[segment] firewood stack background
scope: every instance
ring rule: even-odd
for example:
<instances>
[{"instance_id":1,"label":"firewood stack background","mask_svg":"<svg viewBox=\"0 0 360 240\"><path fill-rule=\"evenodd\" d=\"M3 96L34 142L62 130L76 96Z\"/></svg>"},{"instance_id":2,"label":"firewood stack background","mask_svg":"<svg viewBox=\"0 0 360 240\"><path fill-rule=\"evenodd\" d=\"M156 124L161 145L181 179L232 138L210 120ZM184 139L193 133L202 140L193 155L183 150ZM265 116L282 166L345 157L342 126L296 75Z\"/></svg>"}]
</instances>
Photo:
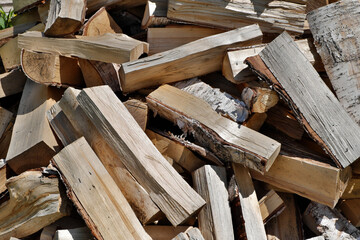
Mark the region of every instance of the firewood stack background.
<instances>
[{"instance_id":1,"label":"firewood stack background","mask_svg":"<svg viewBox=\"0 0 360 240\"><path fill-rule=\"evenodd\" d=\"M17 239L53 240L88 239L113 240L149 239L160 240L224 240L360 239L360 64L360 2L356 0L284 0L280 1L264 0L111 0L13 0L16 15L12 20L13 26L0 31L0 56L2 61L0 84L0 240Z\"/></svg>"}]
</instances>

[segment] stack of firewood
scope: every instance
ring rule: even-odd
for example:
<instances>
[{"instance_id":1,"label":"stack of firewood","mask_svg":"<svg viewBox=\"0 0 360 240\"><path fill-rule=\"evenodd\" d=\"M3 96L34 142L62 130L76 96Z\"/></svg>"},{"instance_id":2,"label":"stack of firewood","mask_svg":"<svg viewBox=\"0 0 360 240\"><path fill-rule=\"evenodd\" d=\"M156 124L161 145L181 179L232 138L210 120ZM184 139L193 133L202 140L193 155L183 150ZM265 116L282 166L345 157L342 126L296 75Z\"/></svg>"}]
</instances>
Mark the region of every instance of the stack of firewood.
<instances>
[{"instance_id":1,"label":"stack of firewood","mask_svg":"<svg viewBox=\"0 0 360 240\"><path fill-rule=\"evenodd\" d=\"M0 85L0 239L68 240L73 239L129 240L133 239L178 240L348 239L360 239L360 110L360 1L344 0L333 2L326 0L238 0L234 1L212 0L13 0L13 6L17 15L12 19L13 27L0 31L0 56L2 61Z\"/></svg>"}]
</instances>

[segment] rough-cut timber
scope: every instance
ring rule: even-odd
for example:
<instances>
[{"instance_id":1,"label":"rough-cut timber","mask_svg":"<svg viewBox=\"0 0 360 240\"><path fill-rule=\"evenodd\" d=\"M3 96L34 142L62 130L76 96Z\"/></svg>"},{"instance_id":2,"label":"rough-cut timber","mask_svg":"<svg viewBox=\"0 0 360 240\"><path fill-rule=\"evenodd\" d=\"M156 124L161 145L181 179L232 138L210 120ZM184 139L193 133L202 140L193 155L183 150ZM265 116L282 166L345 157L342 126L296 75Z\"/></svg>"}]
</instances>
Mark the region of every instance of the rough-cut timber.
<instances>
[{"instance_id":1,"label":"rough-cut timber","mask_svg":"<svg viewBox=\"0 0 360 240\"><path fill-rule=\"evenodd\" d=\"M259 205L262 217L264 224L268 222L271 218L277 215L281 212L282 212L285 207L284 201L281 198L274 190L270 190L268 193L259 200Z\"/></svg>"},{"instance_id":2,"label":"rough-cut timber","mask_svg":"<svg viewBox=\"0 0 360 240\"><path fill-rule=\"evenodd\" d=\"M310 29L314 37L316 47L321 57L332 85L340 102L357 123L360 125L360 51L359 47L360 41L360 31L359 27L360 21L360 2L356 0L344 0L316 9L308 14L308 18Z\"/></svg>"},{"instance_id":3,"label":"rough-cut timber","mask_svg":"<svg viewBox=\"0 0 360 240\"><path fill-rule=\"evenodd\" d=\"M339 167L345 168L355 161L360 158L360 128L347 113L333 94L325 84L317 72L297 47L295 43L288 34L284 32L266 47L259 55L259 56L248 58L247 61L257 74L270 84L288 104L293 111L296 117L313 139L321 145Z\"/></svg>"},{"instance_id":4,"label":"rough-cut timber","mask_svg":"<svg viewBox=\"0 0 360 240\"><path fill-rule=\"evenodd\" d=\"M7 190L6 185L7 178L6 177L6 173L7 169L6 162L3 160L1 160L0 163L0 196Z\"/></svg>"},{"instance_id":5,"label":"rough-cut timber","mask_svg":"<svg viewBox=\"0 0 360 240\"><path fill-rule=\"evenodd\" d=\"M165 25L170 22L167 18L167 14L168 2L167 0L148 0L146 4L141 25L142 28L144 29L154 25Z\"/></svg>"},{"instance_id":6,"label":"rough-cut timber","mask_svg":"<svg viewBox=\"0 0 360 240\"><path fill-rule=\"evenodd\" d=\"M206 102L186 92L169 85L163 85L148 95L147 100L149 108L163 117L177 124L185 133L191 133L198 142L203 146L211 150L216 156L225 161L229 161L242 163L251 168L262 172L269 169L278 154L280 150L280 143L246 127L241 126L234 122L217 114Z\"/></svg>"},{"instance_id":7,"label":"rough-cut timber","mask_svg":"<svg viewBox=\"0 0 360 240\"><path fill-rule=\"evenodd\" d=\"M150 237L141 225L135 214L114 181L84 138L82 137L64 148L52 159L52 163L59 169L62 179L66 186L68 195L75 205L93 234L98 240L115 239L131 240L133 239L150 240Z\"/></svg>"},{"instance_id":8,"label":"rough-cut timber","mask_svg":"<svg viewBox=\"0 0 360 240\"><path fill-rule=\"evenodd\" d=\"M270 108L274 107L278 102L279 98L276 92L268 88L265 88L257 86L253 86L249 86L244 88L241 94L242 99L250 110L255 113L263 113L267 112Z\"/></svg>"},{"instance_id":9,"label":"rough-cut timber","mask_svg":"<svg viewBox=\"0 0 360 240\"><path fill-rule=\"evenodd\" d=\"M156 148L121 102L111 90L109 87L105 86L84 89L77 98L80 105L88 116L97 129L106 140L113 150L121 159L125 166L142 186L147 190L151 198L166 216L171 223L175 226L185 221L191 216L199 211L205 202L184 180L166 160Z\"/></svg>"},{"instance_id":10,"label":"rough-cut timber","mask_svg":"<svg viewBox=\"0 0 360 240\"><path fill-rule=\"evenodd\" d=\"M94 60L112 63L121 63L136 60L141 54L148 52L148 44L134 39L124 34L105 34L101 36L90 37L84 36L77 36L77 38L48 38L43 36L41 32L29 31L18 36L18 42L19 48L23 48L27 50L58 54L64 56L70 57L72 56L92 60Z\"/></svg>"},{"instance_id":11,"label":"rough-cut timber","mask_svg":"<svg viewBox=\"0 0 360 240\"><path fill-rule=\"evenodd\" d=\"M348 184L345 190L344 191L343 195L340 197L343 199L355 199L360 198L360 175L357 174L353 174L352 178L350 179Z\"/></svg>"},{"instance_id":12,"label":"rough-cut timber","mask_svg":"<svg viewBox=\"0 0 360 240\"><path fill-rule=\"evenodd\" d=\"M86 36L95 36L102 35L106 33L122 33L122 30L117 24L111 16L106 10L103 6L87 21L83 28L83 35Z\"/></svg>"},{"instance_id":13,"label":"rough-cut timber","mask_svg":"<svg viewBox=\"0 0 360 240\"><path fill-rule=\"evenodd\" d=\"M19 69L15 69L10 72L1 74L0 75L0 98L1 98L13 95L22 92L26 81L26 77L23 72Z\"/></svg>"},{"instance_id":14,"label":"rough-cut timber","mask_svg":"<svg viewBox=\"0 0 360 240\"><path fill-rule=\"evenodd\" d=\"M173 238L179 234L179 233L184 232L190 227L188 226L176 226L178 227L159 225L148 225L143 227L145 228L145 229L148 234L155 240L168 240Z\"/></svg>"},{"instance_id":15,"label":"rough-cut timber","mask_svg":"<svg viewBox=\"0 0 360 240\"><path fill-rule=\"evenodd\" d=\"M37 5L41 4L42 1L40 0L13 0L13 7L15 12L21 12L26 10Z\"/></svg>"},{"instance_id":16,"label":"rough-cut timber","mask_svg":"<svg viewBox=\"0 0 360 240\"><path fill-rule=\"evenodd\" d=\"M218 240L225 239L230 240L234 239L233 227L230 208L228 198L226 170L224 167L220 167L208 165L205 165L192 173L194 186L194 189L205 199L206 203L205 207L201 210L198 216L199 228L203 236L207 240Z\"/></svg>"},{"instance_id":17,"label":"rough-cut timber","mask_svg":"<svg viewBox=\"0 0 360 240\"><path fill-rule=\"evenodd\" d=\"M79 30L83 23L84 23L86 7L86 0L50 0L50 5L46 25L44 32L45 35L48 36L56 37L68 35L74 33Z\"/></svg>"},{"instance_id":18,"label":"rough-cut timber","mask_svg":"<svg viewBox=\"0 0 360 240\"><path fill-rule=\"evenodd\" d=\"M147 87L160 85L160 84L173 82L182 80L213 72L221 69L221 66L226 49L230 47L238 47L251 45L257 43L261 40L262 34L258 25L253 25L246 27L237 29L197 40L173 49L131 62L122 64L119 74L123 92L130 92Z\"/></svg>"},{"instance_id":19,"label":"rough-cut timber","mask_svg":"<svg viewBox=\"0 0 360 240\"><path fill-rule=\"evenodd\" d=\"M22 238L32 234L40 230L44 227L61 218L70 214L70 204L64 192L61 192L61 182L57 176L47 176L41 173L41 171L28 171L11 178L7 181L6 186L9 192L10 199L0 206L0 239L8 239L12 236L18 238Z\"/></svg>"},{"instance_id":20,"label":"rough-cut timber","mask_svg":"<svg viewBox=\"0 0 360 240\"><path fill-rule=\"evenodd\" d=\"M146 103L136 99L130 99L125 102L124 103L125 107L127 108L131 115L132 115L143 131L145 131L147 125L148 117L148 107Z\"/></svg>"},{"instance_id":21,"label":"rough-cut timber","mask_svg":"<svg viewBox=\"0 0 360 240\"><path fill-rule=\"evenodd\" d=\"M299 34L303 33L305 18L306 1L295 1L291 0L277 1L263 1L243 0L231 1L215 0L211 1L203 0L192 1L180 0L169 0L168 7L167 17L171 19L184 21L202 25L208 25L228 29L243 27L255 23L259 24L263 32L272 33L280 33L285 30Z\"/></svg>"}]
</instances>

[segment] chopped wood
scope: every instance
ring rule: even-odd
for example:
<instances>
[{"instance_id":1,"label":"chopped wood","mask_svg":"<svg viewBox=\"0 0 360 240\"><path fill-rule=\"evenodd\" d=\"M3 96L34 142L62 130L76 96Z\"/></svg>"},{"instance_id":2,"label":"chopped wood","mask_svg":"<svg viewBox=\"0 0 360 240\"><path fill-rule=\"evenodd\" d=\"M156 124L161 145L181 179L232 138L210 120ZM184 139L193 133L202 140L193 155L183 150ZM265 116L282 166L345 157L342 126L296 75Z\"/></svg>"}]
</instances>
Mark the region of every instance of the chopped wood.
<instances>
[{"instance_id":1,"label":"chopped wood","mask_svg":"<svg viewBox=\"0 0 360 240\"><path fill-rule=\"evenodd\" d=\"M230 240L234 238L233 228L231 214L228 198L227 186L226 169L223 167L212 166L210 165L206 165L193 172L192 176L193 176L194 189L205 199L206 203L205 207L200 212L198 218L199 224L199 228L204 238L208 240L217 239L226 239Z\"/></svg>"},{"instance_id":2,"label":"chopped wood","mask_svg":"<svg viewBox=\"0 0 360 240\"><path fill-rule=\"evenodd\" d=\"M13 117L13 113L10 111L9 111L2 107L0 107L0 137L2 137L7 128L11 121Z\"/></svg>"},{"instance_id":3,"label":"chopped wood","mask_svg":"<svg viewBox=\"0 0 360 240\"><path fill-rule=\"evenodd\" d=\"M88 228L87 227L83 227L81 228L67 229L61 230L57 230L55 234L53 239L56 240L88 240L93 238Z\"/></svg>"},{"instance_id":4,"label":"chopped wood","mask_svg":"<svg viewBox=\"0 0 360 240\"><path fill-rule=\"evenodd\" d=\"M125 92L131 92L139 89L182 80L216 71L221 69L223 55L228 47L234 47L247 46L259 42L262 36L262 34L258 25L252 25L247 27L237 29L197 40L173 49L131 62L122 64L119 74L120 75L122 90Z\"/></svg>"},{"instance_id":5,"label":"chopped wood","mask_svg":"<svg viewBox=\"0 0 360 240\"><path fill-rule=\"evenodd\" d=\"M175 227L171 226L155 225L147 225L145 226L144 227L145 231L155 240L167 240L172 239L178 235L179 233L184 232L190 227L188 226L179 226Z\"/></svg>"},{"instance_id":6,"label":"chopped wood","mask_svg":"<svg viewBox=\"0 0 360 240\"><path fill-rule=\"evenodd\" d=\"M141 24L141 27L144 29L150 27L150 26L165 25L170 22L167 18L168 1L166 0L148 0L146 4Z\"/></svg>"},{"instance_id":7,"label":"chopped wood","mask_svg":"<svg viewBox=\"0 0 360 240\"><path fill-rule=\"evenodd\" d=\"M131 38L124 34L112 34L108 33L100 36L89 37L85 36L77 36L77 38L51 38L45 37L39 32L29 31L18 36L18 46L27 50L50 53L54 53L63 56L72 57L70 56L112 63L121 63L135 60L142 54L148 51L148 44Z\"/></svg>"},{"instance_id":8,"label":"chopped wood","mask_svg":"<svg viewBox=\"0 0 360 240\"><path fill-rule=\"evenodd\" d=\"M82 137L64 148L56 155L53 157L52 162L60 171L62 179L66 186L68 195L75 205L93 234L98 239L151 239L144 229L141 225L135 214L114 181L84 138Z\"/></svg>"},{"instance_id":9,"label":"chopped wood","mask_svg":"<svg viewBox=\"0 0 360 240\"><path fill-rule=\"evenodd\" d=\"M87 21L83 28L83 36L97 36L102 35L106 33L122 33L122 30L117 24L111 16L106 10L103 6Z\"/></svg>"},{"instance_id":10,"label":"chopped wood","mask_svg":"<svg viewBox=\"0 0 360 240\"><path fill-rule=\"evenodd\" d=\"M50 0L50 4L45 28L44 33L47 36L54 37L58 37L68 35L74 33L79 30L84 22L85 18L86 4L86 0Z\"/></svg>"},{"instance_id":11,"label":"chopped wood","mask_svg":"<svg viewBox=\"0 0 360 240\"><path fill-rule=\"evenodd\" d=\"M314 233L319 234L330 240L344 240L346 239L355 240L360 238L360 231L354 226L336 209L332 209L324 205L315 202L311 202L307 208L303 215L303 219L305 223Z\"/></svg>"},{"instance_id":12,"label":"chopped wood","mask_svg":"<svg viewBox=\"0 0 360 240\"><path fill-rule=\"evenodd\" d=\"M345 168L355 161L360 157L360 149L357 147L360 142L360 127L353 121L340 104L334 95L328 88L315 70L297 47L295 43L288 34L284 32L266 47L258 56L247 59L248 64L266 81L270 84L289 105L298 120L313 139L321 145L339 167Z\"/></svg>"},{"instance_id":13,"label":"chopped wood","mask_svg":"<svg viewBox=\"0 0 360 240\"><path fill-rule=\"evenodd\" d=\"M13 0L13 4L14 12L16 13L25 11L38 5L41 4L42 1L40 0Z\"/></svg>"},{"instance_id":14,"label":"chopped wood","mask_svg":"<svg viewBox=\"0 0 360 240\"><path fill-rule=\"evenodd\" d=\"M0 159L6 159L6 156L10 145L13 128L15 120L15 116L10 122L4 132L0 139Z\"/></svg>"},{"instance_id":15,"label":"chopped wood","mask_svg":"<svg viewBox=\"0 0 360 240\"><path fill-rule=\"evenodd\" d=\"M339 206L343 215L356 227L360 227L360 218L359 214L360 210L360 199L349 199L341 202Z\"/></svg>"},{"instance_id":16,"label":"chopped wood","mask_svg":"<svg viewBox=\"0 0 360 240\"><path fill-rule=\"evenodd\" d=\"M265 122L267 118L267 114L265 113L253 113L249 118L243 125L253 130L258 131L259 131L262 126Z\"/></svg>"},{"instance_id":17,"label":"chopped wood","mask_svg":"<svg viewBox=\"0 0 360 240\"><path fill-rule=\"evenodd\" d=\"M50 7L50 2L52 1L45 1L45 3L43 4L38 5L37 9L39 17L40 17L41 21L45 26L47 21L49 9Z\"/></svg>"},{"instance_id":18,"label":"chopped wood","mask_svg":"<svg viewBox=\"0 0 360 240\"><path fill-rule=\"evenodd\" d=\"M147 0L87 0L87 14L92 13L96 11L102 7L119 7L123 9L125 9L138 6L143 5L147 3Z\"/></svg>"},{"instance_id":19,"label":"chopped wood","mask_svg":"<svg viewBox=\"0 0 360 240\"><path fill-rule=\"evenodd\" d=\"M139 183L134 178L126 168L122 162L122 159L117 155L113 151L97 129L86 115L84 111L76 99L80 91L69 87L65 92L61 100L56 104L46 113L51 125L62 142L64 146L66 146L82 136L84 136L87 141L91 146L115 182L122 192L137 216L142 223L146 224L154 221L160 219L162 215L158 207L154 204L149 195Z\"/></svg>"},{"instance_id":20,"label":"chopped wood","mask_svg":"<svg viewBox=\"0 0 360 240\"><path fill-rule=\"evenodd\" d=\"M32 80L38 83L55 86L75 86L80 87L84 85L84 81L82 73L80 68L78 65L78 61L76 58L72 58L61 56L56 54L36 52L30 51L23 49L20 57L22 69L26 76Z\"/></svg>"},{"instance_id":21,"label":"chopped wood","mask_svg":"<svg viewBox=\"0 0 360 240\"><path fill-rule=\"evenodd\" d=\"M152 199L166 216L171 223L175 226L183 222L201 209L205 203L203 199L188 185L167 161L163 157L124 106L108 86L104 86L85 89L81 92L77 98L79 103L100 133L105 138L112 149L121 159L123 163L132 174L149 193ZM156 161L148 161L152 159L156 159ZM107 99L106 103L102 99Z\"/></svg>"},{"instance_id":22,"label":"chopped wood","mask_svg":"<svg viewBox=\"0 0 360 240\"><path fill-rule=\"evenodd\" d=\"M326 5L329 4L329 0L307 0L306 5L306 13L308 13L316 9Z\"/></svg>"},{"instance_id":23,"label":"chopped wood","mask_svg":"<svg viewBox=\"0 0 360 240\"><path fill-rule=\"evenodd\" d=\"M168 7L167 17L171 19L190 22L192 23L230 29L242 27L249 25L253 23L258 23L263 32L272 33L280 33L285 30L297 34L302 34L305 20L305 9L306 7L303 1L298 1L286 0L279 2L258 1L254 2L250 0L244 0L228 2L224 2L220 0L209 1L202 1L169 0Z\"/></svg>"},{"instance_id":24,"label":"chopped wood","mask_svg":"<svg viewBox=\"0 0 360 240\"><path fill-rule=\"evenodd\" d=\"M276 92L268 88L256 87L245 87L242 92L242 98L246 104L249 109L253 112L258 113L264 113L266 112L277 104L279 100L279 98Z\"/></svg>"},{"instance_id":25,"label":"chopped wood","mask_svg":"<svg viewBox=\"0 0 360 240\"><path fill-rule=\"evenodd\" d=\"M44 175L41 171L28 171L11 178L7 181L6 186L9 192L10 199L1 205L0 210L0 239L8 239L12 236L18 238L22 238L32 234L40 230L44 227L62 217L70 214L70 205L66 196L61 189L60 181L58 177Z\"/></svg>"},{"instance_id":26,"label":"chopped wood","mask_svg":"<svg viewBox=\"0 0 360 240\"><path fill-rule=\"evenodd\" d=\"M240 126L236 123L219 115L204 101L192 95L174 87L167 85L163 85L146 97L150 109L161 116L175 123L185 132L191 133L200 143L203 146L211 150L216 156L225 161L242 163L251 168L261 172L269 169L278 154L280 150L280 144L269 138L244 126Z\"/></svg>"},{"instance_id":27,"label":"chopped wood","mask_svg":"<svg viewBox=\"0 0 360 240\"><path fill-rule=\"evenodd\" d=\"M83 77L85 82L86 87L91 87L105 85L105 83L100 73L95 66L95 63L97 63L97 61L92 61L85 59L83 59L79 58L78 60L80 68L82 72ZM105 72L107 77L108 75L109 72Z\"/></svg>"},{"instance_id":28,"label":"chopped wood","mask_svg":"<svg viewBox=\"0 0 360 240\"><path fill-rule=\"evenodd\" d=\"M279 214L279 212L283 211L285 207L285 203L284 202L281 198L274 190L270 190L268 193L259 200L259 205L261 213L262 218L265 225L272 217L273 217Z\"/></svg>"},{"instance_id":29,"label":"chopped wood","mask_svg":"<svg viewBox=\"0 0 360 240\"><path fill-rule=\"evenodd\" d=\"M310 29L314 37L315 45L323 61L327 73L338 98L341 104L356 122L360 125L360 92L359 83L360 79L359 75L360 71L358 67L360 63L359 51L357 46L360 42L357 39L360 34L358 29L360 12L360 5L359 1L353 0L343 0L338 2L319 8L309 13L307 17L309 22Z\"/></svg>"},{"instance_id":30,"label":"chopped wood","mask_svg":"<svg viewBox=\"0 0 360 240\"><path fill-rule=\"evenodd\" d=\"M349 181L346 188L343 193L341 197L343 199L353 199L360 198L360 175L353 174L352 178Z\"/></svg>"},{"instance_id":31,"label":"chopped wood","mask_svg":"<svg viewBox=\"0 0 360 240\"><path fill-rule=\"evenodd\" d=\"M0 160L0 196L7 190L6 185L7 178L6 175L7 169L6 162L4 160Z\"/></svg>"},{"instance_id":32,"label":"chopped wood","mask_svg":"<svg viewBox=\"0 0 360 240\"><path fill-rule=\"evenodd\" d=\"M360 161L357 161L353 163L351 167L352 167L352 169L353 173L358 174L360 175Z\"/></svg>"},{"instance_id":33,"label":"chopped wood","mask_svg":"<svg viewBox=\"0 0 360 240\"><path fill-rule=\"evenodd\" d=\"M124 102L124 104L125 106L131 115L132 115L143 131L145 131L148 119L148 107L146 103L136 99L131 99Z\"/></svg>"},{"instance_id":34,"label":"chopped wood","mask_svg":"<svg viewBox=\"0 0 360 240\"><path fill-rule=\"evenodd\" d=\"M39 84L27 79L27 81L24 88L16 118L9 148L6 157L7 164L14 172L18 174L29 169L40 167L44 167L48 165L51 158L55 154L59 147L56 139L45 116L46 112L55 102L58 97L58 89L48 88L44 85Z\"/></svg>"},{"instance_id":35,"label":"chopped wood","mask_svg":"<svg viewBox=\"0 0 360 240\"><path fill-rule=\"evenodd\" d=\"M2 98L16 94L22 92L26 81L26 77L23 72L19 69L14 69L7 73L0 74L0 98Z\"/></svg>"}]
</instances>

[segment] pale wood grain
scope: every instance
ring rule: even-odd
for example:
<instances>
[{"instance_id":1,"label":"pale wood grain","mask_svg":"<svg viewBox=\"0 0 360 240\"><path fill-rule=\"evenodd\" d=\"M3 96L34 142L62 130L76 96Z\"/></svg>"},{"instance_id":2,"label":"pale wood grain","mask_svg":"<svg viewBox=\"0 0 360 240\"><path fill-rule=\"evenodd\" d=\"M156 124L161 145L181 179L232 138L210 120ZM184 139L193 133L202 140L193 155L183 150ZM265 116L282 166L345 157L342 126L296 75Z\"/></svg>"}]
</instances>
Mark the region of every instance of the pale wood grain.
<instances>
[{"instance_id":1,"label":"pale wood grain","mask_svg":"<svg viewBox=\"0 0 360 240\"><path fill-rule=\"evenodd\" d=\"M145 231L155 240L168 240L173 238L179 234L179 233L184 232L190 227L188 226L176 226L178 227L159 225L146 225L148 226L144 226Z\"/></svg>"},{"instance_id":2,"label":"pale wood grain","mask_svg":"<svg viewBox=\"0 0 360 240\"><path fill-rule=\"evenodd\" d=\"M106 33L122 33L122 30L117 24L111 16L106 10L103 6L94 14L92 16L86 23L83 28L83 35L86 36L95 36L102 35Z\"/></svg>"},{"instance_id":3,"label":"pale wood grain","mask_svg":"<svg viewBox=\"0 0 360 240\"><path fill-rule=\"evenodd\" d=\"M146 4L143 16L141 23L141 27L144 29L150 27L148 26L164 25L168 24L170 22L167 18L167 14L168 2L167 0L148 0Z\"/></svg>"},{"instance_id":4,"label":"pale wood grain","mask_svg":"<svg viewBox=\"0 0 360 240\"><path fill-rule=\"evenodd\" d=\"M132 115L143 131L145 131L147 125L148 117L148 107L146 103L136 99L130 99L124 102L124 104L130 113Z\"/></svg>"},{"instance_id":5,"label":"pale wood grain","mask_svg":"<svg viewBox=\"0 0 360 240\"><path fill-rule=\"evenodd\" d=\"M285 208L285 204L283 200L281 198L274 190L270 190L268 193L259 200L259 205L261 213L262 218L264 223L265 224L273 217L279 214Z\"/></svg>"},{"instance_id":6,"label":"pale wood grain","mask_svg":"<svg viewBox=\"0 0 360 240\"><path fill-rule=\"evenodd\" d=\"M93 237L90 232L88 228L84 227L83 228L65 229L61 230L57 230L54 236L53 240L89 240L93 239Z\"/></svg>"}]
</instances>

